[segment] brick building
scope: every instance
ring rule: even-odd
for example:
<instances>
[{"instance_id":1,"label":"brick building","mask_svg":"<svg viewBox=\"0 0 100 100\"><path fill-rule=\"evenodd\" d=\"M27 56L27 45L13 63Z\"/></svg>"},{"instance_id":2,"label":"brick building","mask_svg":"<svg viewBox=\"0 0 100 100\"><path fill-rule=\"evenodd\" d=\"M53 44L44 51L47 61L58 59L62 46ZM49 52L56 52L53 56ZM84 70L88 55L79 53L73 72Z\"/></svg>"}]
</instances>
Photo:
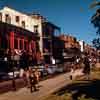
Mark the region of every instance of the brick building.
<instances>
[{"instance_id":1,"label":"brick building","mask_svg":"<svg viewBox=\"0 0 100 100\"><path fill-rule=\"evenodd\" d=\"M80 54L80 47L79 43L75 37L68 35L62 35L61 34L60 39L64 41L64 45L63 54L64 58L67 59L73 58L73 60L75 56L79 56Z\"/></svg>"},{"instance_id":2,"label":"brick building","mask_svg":"<svg viewBox=\"0 0 100 100\"><path fill-rule=\"evenodd\" d=\"M52 47L53 43L52 41L55 36L60 33L60 28L55 25L52 23L48 21L42 16L40 14L34 13L27 14L17 11L16 10L9 7L4 7L4 8L0 10L0 24L2 28L1 27L0 39L1 49L4 46L6 46L6 49L10 48L18 52L24 50L28 51L33 52L33 56L34 54L36 58L38 63L40 63L42 57L45 61L47 63L51 63L51 59L53 55L53 48ZM3 40L4 37L7 41L5 43Z\"/></svg>"}]
</instances>

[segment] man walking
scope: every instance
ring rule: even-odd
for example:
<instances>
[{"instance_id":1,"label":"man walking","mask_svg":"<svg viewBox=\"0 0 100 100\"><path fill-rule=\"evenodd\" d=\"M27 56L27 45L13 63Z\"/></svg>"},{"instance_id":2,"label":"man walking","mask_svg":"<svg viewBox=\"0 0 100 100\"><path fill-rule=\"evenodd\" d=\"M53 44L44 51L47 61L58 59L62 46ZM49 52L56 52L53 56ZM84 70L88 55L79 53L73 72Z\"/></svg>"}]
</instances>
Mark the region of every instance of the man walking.
<instances>
[{"instance_id":1,"label":"man walking","mask_svg":"<svg viewBox=\"0 0 100 100\"><path fill-rule=\"evenodd\" d=\"M33 69L35 70L31 70L33 71L31 72L29 77L30 81L30 91L33 92L33 87L35 92L36 91L38 90L36 85L38 84L39 80L39 73L37 69Z\"/></svg>"},{"instance_id":2,"label":"man walking","mask_svg":"<svg viewBox=\"0 0 100 100\"><path fill-rule=\"evenodd\" d=\"M83 73L86 75L87 79L89 79L90 71L90 64L89 59L87 54L86 52L84 59L83 64L84 62L85 67L84 65Z\"/></svg>"}]
</instances>

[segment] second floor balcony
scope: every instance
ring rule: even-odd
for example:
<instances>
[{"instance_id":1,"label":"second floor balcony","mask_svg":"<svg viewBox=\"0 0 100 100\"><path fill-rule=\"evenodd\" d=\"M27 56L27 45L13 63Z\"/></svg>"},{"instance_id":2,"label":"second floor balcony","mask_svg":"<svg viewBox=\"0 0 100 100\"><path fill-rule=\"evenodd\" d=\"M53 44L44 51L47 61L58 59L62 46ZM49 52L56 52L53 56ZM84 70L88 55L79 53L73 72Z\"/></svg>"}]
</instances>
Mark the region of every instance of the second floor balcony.
<instances>
[{"instance_id":1,"label":"second floor balcony","mask_svg":"<svg viewBox=\"0 0 100 100\"><path fill-rule=\"evenodd\" d=\"M42 31L43 35L42 33L43 38L49 38L49 39L55 36L59 36L60 34L60 28L49 22L44 22L42 23L42 27L43 33Z\"/></svg>"}]
</instances>

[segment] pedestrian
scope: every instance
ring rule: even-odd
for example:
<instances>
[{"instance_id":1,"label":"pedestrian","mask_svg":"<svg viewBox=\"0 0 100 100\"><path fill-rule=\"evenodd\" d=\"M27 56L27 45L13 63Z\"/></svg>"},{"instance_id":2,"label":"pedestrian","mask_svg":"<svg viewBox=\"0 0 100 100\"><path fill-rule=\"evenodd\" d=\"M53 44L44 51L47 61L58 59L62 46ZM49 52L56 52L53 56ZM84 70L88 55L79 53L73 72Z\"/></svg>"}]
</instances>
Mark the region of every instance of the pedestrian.
<instances>
[{"instance_id":1,"label":"pedestrian","mask_svg":"<svg viewBox=\"0 0 100 100\"><path fill-rule=\"evenodd\" d=\"M70 72L70 76L69 76L71 80L74 79L75 76L74 75L76 68L75 64L72 64L71 67Z\"/></svg>"},{"instance_id":2,"label":"pedestrian","mask_svg":"<svg viewBox=\"0 0 100 100\"><path fill-rule=\"evenodd\" d=\"M30 79L29 79L31 75L32 71L32 68L29 66L28 70L26 72L26 76L27 84L27 88L30 88Z\"/></svg>"},{"instance_id":3,"label":"pedestrian","mask_svg":"<svg viewBox=\"0 0 100 100\"><path fill-rule=\"evenodd\" d=\"M84 63L83 73L86 75L87 79L89 79L90 73L90 64L87 53L86 52L84 59L83 63Z\"/></svg>"},{"instance_id":4,"label":"pedestrian","mask_svg":"<svg viewBox=\"0 0 100 100\"><path fill-rule=\"evenodd\" d=\"M38 90L36 85L39 81L39 77L37 69L33 70L30 72L29 80L30 78L30 91L32 94L33 91L33 87L35 92L36 91Z\"/></svg>"},{"instance_id":5,"label":"pedestrian","mask_svg":"<svg viewBox=\"0 0 100 100\"><path fill-rule=\"evenodd\" d=\"M70 76L69 77L71 81L73 79L73 75L74 71L72 67L70 71Z\"/></svg>"},{"instance_id":6,"label":"pedestrian","mask_svg":"<svg viewBox=\"0 0 100 100\"><path fill-rule=\"evenodd\" d=\"M19 73L21 74L19 74L20 78L23 78L24 74L24 70L25 69L21 68Z\"/></svg>"},{"instance_id":7,"label":"pedestrian","mask_svg":"<svg viewBox=\"0 0 100 100\"><path fill-rule=\"evenodd\" d=\"M34 72L34 73L36 77L37 83L37 87L39 87L39 83L40 77L40 73L37 68L36 68Z\"/></svg>"}]
</instances>

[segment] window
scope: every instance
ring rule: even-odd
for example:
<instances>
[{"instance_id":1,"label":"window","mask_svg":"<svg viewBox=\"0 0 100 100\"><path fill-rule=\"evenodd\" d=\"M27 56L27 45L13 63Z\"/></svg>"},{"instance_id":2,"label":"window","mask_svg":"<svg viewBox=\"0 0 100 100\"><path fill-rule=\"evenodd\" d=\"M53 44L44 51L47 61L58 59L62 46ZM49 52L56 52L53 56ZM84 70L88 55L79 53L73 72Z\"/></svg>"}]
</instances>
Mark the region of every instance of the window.
<instances>
[{"instance_id":1,"label":"window","mask_svg":"<svg viewBox=\"0 0 100 100\"><path fill-rule=\"evenodd\" d=\"M26 41L24 41L24 49L27 50L28 48L28 42Z\"/></svg>"},{"instance_id":2,"label":"window","mask_svg":"<svg viewBox=\"0 0 100 100\"><path fill-rule=\"evenodd\" d=\"M20 40L20 49L23 49L23 42L24 41Z\"/></svg>"},{"instance_id":3,"label":"window","mask_svg":"<svg viewBox=\"0 0 100 100\"><path fill-rule=\"evenodd\" d=\"M51 48L50 47L51 45L49 41L45 39L44 38L43 43L44 52L50 52L51 50L50 51Z\"/></svg>"},{"instance_id":4,"label":"window","mask_svg":"<svg viewBox=\"0 0 100 100\"><path fill-rule=\"evenodd\" d=\"M25 28L25 21L22 21L22 28Z\"/></svg>"},{"instance_id":5,"label":"window","mask_svg":"<svg viewBox=\"0 0 100 100\"><path fill-rule=\"evenodd\" d=\"M8 46L7 42L8 44L8 42L5 36L2 36L1 39L1 48L6 49L7 49Z\"/></svg>"},{"instance_id":6,"label":"window","mask_svg":"<svg viewBox=\"0 0 100 100\"><path fill-rule=\"evenodd\" d=\"M14 45L15 47L13 48L18 49L18 41L15 37L14 41Z\"/></svg>"},{"instance_id":7,"label":"window","mask_svg":"<svg viewBox=\"0 0 100 100\"><path fill-rule=\"evenodd\" d=\"M0 13L0 21L2 21L2 13Z\"/></svg>"},{"instance_id":8,"label":"window","mask_svg":"<svg viewBox=\"0 0 100 100\"><path fill-rule=\"evenodd\" d=\"M43 36L45 37L49 37L51 35L51 31L53 34L53 30L52 27L48 25L44 25L43 28Z\"/></svg>"},{"instance_id":9,"label":"window","mask_svg":"<svg viewBox=\"0 0 100 100\"><path fill-rule=\"evenodd\" d=\"M11 18L7 13L5 16L5 22L9 24L11 24Z\"/></svg>"},{"instance_id":10,"label":"window","mask_svg":"<svg viewBox=\"0 0 100 100\"><path fill-rule=\"evenodd\" d=\"M16 22L19 22L20 20L19 16L16 16Z\"/></svg>"},{"instance_id":11,"label":"window","mask_svg":"<svg viewBox=\"0 0 100 100\"><path fill-rule=\"evenodd\" d=\"M38 25L34 25L34 33L38 33Z\"/></svg>"}]
</instances>

